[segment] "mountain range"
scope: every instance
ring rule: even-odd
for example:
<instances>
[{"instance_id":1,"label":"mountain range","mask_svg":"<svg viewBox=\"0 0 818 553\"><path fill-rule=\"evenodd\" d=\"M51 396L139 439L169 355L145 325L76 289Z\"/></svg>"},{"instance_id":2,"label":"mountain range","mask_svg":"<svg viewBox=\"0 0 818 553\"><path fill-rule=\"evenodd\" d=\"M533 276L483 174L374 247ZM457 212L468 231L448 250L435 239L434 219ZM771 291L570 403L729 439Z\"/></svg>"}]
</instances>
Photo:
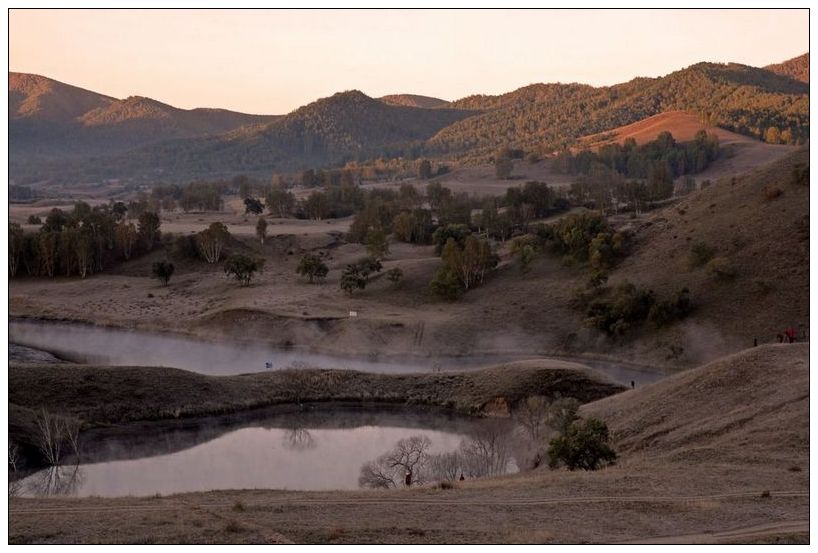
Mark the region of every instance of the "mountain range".
<instances>
[{"instance_id":1,"label":"mountain range","mask_svg":"<svg viewBox=\"0 0 818 553\"><path fill-rule=\"evenodd\" d=\"M173 182L246 173L263 175L336 165L382 157L426 157L470 163L485 162L498 148L507 146L546 154L575 143L580 137L601 132L668 111L683 110L697 113L709 123L746 135L763 138L770 127L776 127L790 141L806 142L809 136L809 54L761 69L739 64L699 63L658 78L638 78L618 85L599 87L574 83L533 84L502 95L476 95L449 102L426 96L398 94L375 99L357 91L346 91L313 102L285 115L253 115L218 109L180 109L149 98L134 96L120 100L37 75L9 73L9 129L10 177L15 184L38 182L93 182L111 178L147 182Z\"/></svg>"}]
</instances>

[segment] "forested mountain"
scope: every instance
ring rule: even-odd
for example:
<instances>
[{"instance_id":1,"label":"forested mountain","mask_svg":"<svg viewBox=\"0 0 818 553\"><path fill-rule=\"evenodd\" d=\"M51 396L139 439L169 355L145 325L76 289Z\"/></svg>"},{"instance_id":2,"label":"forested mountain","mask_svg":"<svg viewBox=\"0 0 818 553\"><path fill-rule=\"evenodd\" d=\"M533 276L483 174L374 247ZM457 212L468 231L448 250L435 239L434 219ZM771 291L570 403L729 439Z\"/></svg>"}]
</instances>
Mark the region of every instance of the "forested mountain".
<instances>
[{"instance_id":1,"label":"forested mountain","mask_svg":"<svg viewBox=\"0 0 818 553\"><path fill-rule=\"evenodd\" d=\"M135 96L120 100L89 91L37 75L17 73L9 73L9 120L10 150L16 162L26 158L55 159L89 155L98 156L122 151L160 141L177 138L187 138L224 133L244 126L261 124L276 120L275 116L250 115L218 109L201 109L184 110L147 98Z\"/></svg>"},{"instance_id":2,"label":"forested mountain","mask_svg":"<svg viewBox=\"0 0 818 553\"><path fill-rule=\"evenodd\" d=\"M480 110L484 112L448 127L427 142L427 151L463 157L484 156L503 146L527 149L540 148L548 152L572 143L576 138L628 124L665 111L683 110L701 113L710 123L741 133L763 138L769 127L776 127L781 133L788 129L793 141L806 139L809 135L809 86L766 70L737 64L701 63L656 79L640 78L618 85L597 88L576 84L544 84L531 85L500 96L473 96L452 102L451 106Z\"/></svg>"},{"instance_id":3,"label":"forested mountain","mask_svg":"<svg viewBox=\"0 0 818 553\"><path fill-rule=\"evenodd\" d=\"M434 98L405 94L373 99L358 91L348 91L308 104L283 117L255 116L219 110L181 110L141 96L118 100L37 76L10 73L10 174L18 184L47 179L92 181L105 178L175 181L245 172L266 173L335 166L351 160L421 156L465 162L488 161L497 149L508 147L547 155L577 143L578 138L626 125L663 112L681 110L699 115L706 123L772 142L800 143L809 139L809 85L787 76L803 62L804 56L776 66L778 72L736 64L700 63L659 78L639 78L610 87L596 87L580 84L534 84L499 96L472 96L449 103Z\"/></svg>"},{"instance_id":4,"label":"forested mountain","mask_svg":"<svg viewBox=\"0 0 818 553\"><path fill-rule=\"evenodd\" d=\"M781 75L787 76L802 82L809 83L809 52L805 54L778 64L766 65L765 69Z\"/></svg>"}]
</instances>

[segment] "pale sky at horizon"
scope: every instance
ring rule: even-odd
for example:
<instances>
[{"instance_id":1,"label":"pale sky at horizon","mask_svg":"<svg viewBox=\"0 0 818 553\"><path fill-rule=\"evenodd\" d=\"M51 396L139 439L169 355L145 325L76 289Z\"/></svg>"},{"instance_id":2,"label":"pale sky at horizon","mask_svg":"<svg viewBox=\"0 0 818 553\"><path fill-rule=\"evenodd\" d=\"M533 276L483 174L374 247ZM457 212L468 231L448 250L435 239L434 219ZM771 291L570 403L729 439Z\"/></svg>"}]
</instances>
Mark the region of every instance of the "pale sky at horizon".
<instances>
[{"instance_id":1,"label":"pale sky at horizon","mask_svg":"<svg viewBox=\"0 0 818 553\"><path fill-rule=\"evenodd\" d=\"M140 94L181 108L216 107L251 113L282 114L339 91L357 89L373 97L394 93L422 94L451 100L474 94L499 94L536 82L580 82L600 86L627 81L637 76L658 77L700 61L733 62L762 66L791 58L809 51L809 10L471 10L467 11L397 10L11 10L9 17L9 70L42 75L117 98Z\"/></svg>"}]
</instances>

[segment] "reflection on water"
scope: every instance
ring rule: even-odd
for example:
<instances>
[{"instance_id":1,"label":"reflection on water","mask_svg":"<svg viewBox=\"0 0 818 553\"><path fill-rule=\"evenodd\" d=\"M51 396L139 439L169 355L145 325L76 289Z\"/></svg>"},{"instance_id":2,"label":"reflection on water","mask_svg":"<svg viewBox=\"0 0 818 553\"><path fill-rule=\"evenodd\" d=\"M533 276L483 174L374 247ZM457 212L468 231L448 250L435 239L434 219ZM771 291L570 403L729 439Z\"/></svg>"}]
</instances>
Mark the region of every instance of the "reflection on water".
<instances>
[{"instance_id":1,"label":"reflection on water","mask_svg":"<svg viewBox=\"0 0 818 553\"><path fill-rule=\"evenodd\" d=\"M54 353L73 361L117 365L174 367L208 375L223 375L249 373L293 366L304 366L320 368L342 368L381 373L428 372L434 370L462 370L533 357L529 355L515 354L403 359L398 361L390 359L372 359L314 354L249 344L209 342L188 338L75 324L51 323L12 320L9 324L9 341ZM631 381L641 385L659 380L663 374L617 364L581 359L576 359L578 363L585 364L607 375L614 380L629 386Z\"/></svg>"},{"instance_id":2,"label":"reflection on water","mask_svg":"<svg viewBox=\"0 0 818 553\"><path fill-rule=\"evenodd\" d=\"M51 466L23 479L9 482L9 496L35 496L39 497L76 495L77 491L82 487L85 475L84 470L78 464Z\"/></svg>"},{"instance_id":3,"label":"reflection on water","mask_svg":"<svg viewBox=\"0 0 818 553\"><path fill-rule=\"evenodd\" d=\"M53 467L33 474L15 483L18 495L29 496L61 495L76 496L141 496L221 489L287 489L310 490L357 489L361 466L394 446L400 439L422 434L431 440L430 452L443 453L456 450L475 423L471 421L406 417L406 424L399 424L401 414L355 414L340 412L325 412L311 418L285 416L264 422L277 427L263 426L257 422L215 431L211 428L204 431L205 441L199 442L195 435L187 440L192 446L168 453L167 444L157 443L162 454L145 455L144 445L135 449L139 458L122 458L123 448L128 447L128 441L96 439L98 443L88 446L97 450L81 457L87 461L71 467ZM339 423L327 422L325 418L334 416ZM162 443L161 432L152 437ZM369 424L353 426L362 420ZM299 420L309 425L300 427ZM422 427L424 420L432 423Z\"/></svg>"}]
</instances>

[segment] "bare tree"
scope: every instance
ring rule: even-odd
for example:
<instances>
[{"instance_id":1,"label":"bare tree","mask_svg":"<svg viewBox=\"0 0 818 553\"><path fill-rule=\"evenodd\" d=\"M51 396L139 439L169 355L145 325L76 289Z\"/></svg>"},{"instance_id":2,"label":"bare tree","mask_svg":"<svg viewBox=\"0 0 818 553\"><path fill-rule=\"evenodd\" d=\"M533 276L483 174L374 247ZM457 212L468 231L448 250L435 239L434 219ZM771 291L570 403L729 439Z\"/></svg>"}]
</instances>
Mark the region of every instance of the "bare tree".
<instances>
[{"instance_id":1,"label":"bare tree","mask_svg":"<svg viewBox=\"0 0 818 553\"><path fill-rule=\"evenodd\" d=\"M84 474L78 464L71 466L54 466L48 467L36 473L25 480L29 492L33 495L42 497L71 495L82 485Z\"/></svg>"},{"instance_id":2,"label":"bare tree","mask_svg":"<svg viewBox=\"0 0 818 553\"><path fill-rule=\"evenodd\" d=\"M427 473L430 480L441 481L454 481L458 479L460 475L467 471L464 455L459 451L448 452L429 456Z\"/></svg>"},{"instance_id":3,"label":"bare tree","mask_svg":"<svg viewBox=\"0 0 818 553\"><path fill-rule=\"evenodd\" d=\"M399 440L393 449L379 457L377 460L366 463L362 466L359 481L360 487L385 488L395 488L400 486L402 481L406 486L421 485L428 480L424 470L429 458L428 451L432 444L428 437L419 435Z\"/></svg>"},{"instance_id":4,"label":"bare tree","mask_svg":"<svg viewBox=\"0 0 818 553\"><path fill-rule=\"evenodd\" d=\"M294 419L293 423L286 428L283 440L283 445L291 450L301 451L314 448L316 444L312 434L304 427L302 422Z\"/></svg>"},{"instance_id":5,"label":"bare tree","mask_svg":"<svg viewBox=\"0 0 818 553\"><path fill-rule=\"evenodd\" d=\"M512 414L514 421L521 426L529 438L535 442L539 442L544 436L547 426L547 421L549 409L549 402L542 396L530 396L521 402Z\"/></svg>"},{"instance_id":6,"label":"bare tree","mask_svg":"<svg viewBox=\"0 0 818 553\"><path fill-rule=\"evenodd\" d=\"M460 450L465 459L464 464L472 477L494 476L507 473L512 457L514 442L514 435L506 422L501 420L492 420L480 425L471 435L469 439L461 443Z\"/></svg>"},{"instance_id":7,"label":"bare tree","mask_svg":"<svg viewBox=\"0 0 818 553\"><path fill-rule=\"evenodd\" d=\"M15 472L17 471L20 463L19 449L17 445L10 440L8 443L8 464L10 471Z\"/></svg>"},{"instance_id":8,"label":"bare tree","mask_svg":"<svg viewBox=\"0 0 818 553\"><path fill-rule=\"evenodd\" d=\"M80 423L78 419L66 416L53 415L43 408L36 418L37 434L37 447L43 454L45 461L50 465L59 465L63 454L64 448L68 447L78 459L79 453L79 435Z\"/></svg>"}]
</instances>

